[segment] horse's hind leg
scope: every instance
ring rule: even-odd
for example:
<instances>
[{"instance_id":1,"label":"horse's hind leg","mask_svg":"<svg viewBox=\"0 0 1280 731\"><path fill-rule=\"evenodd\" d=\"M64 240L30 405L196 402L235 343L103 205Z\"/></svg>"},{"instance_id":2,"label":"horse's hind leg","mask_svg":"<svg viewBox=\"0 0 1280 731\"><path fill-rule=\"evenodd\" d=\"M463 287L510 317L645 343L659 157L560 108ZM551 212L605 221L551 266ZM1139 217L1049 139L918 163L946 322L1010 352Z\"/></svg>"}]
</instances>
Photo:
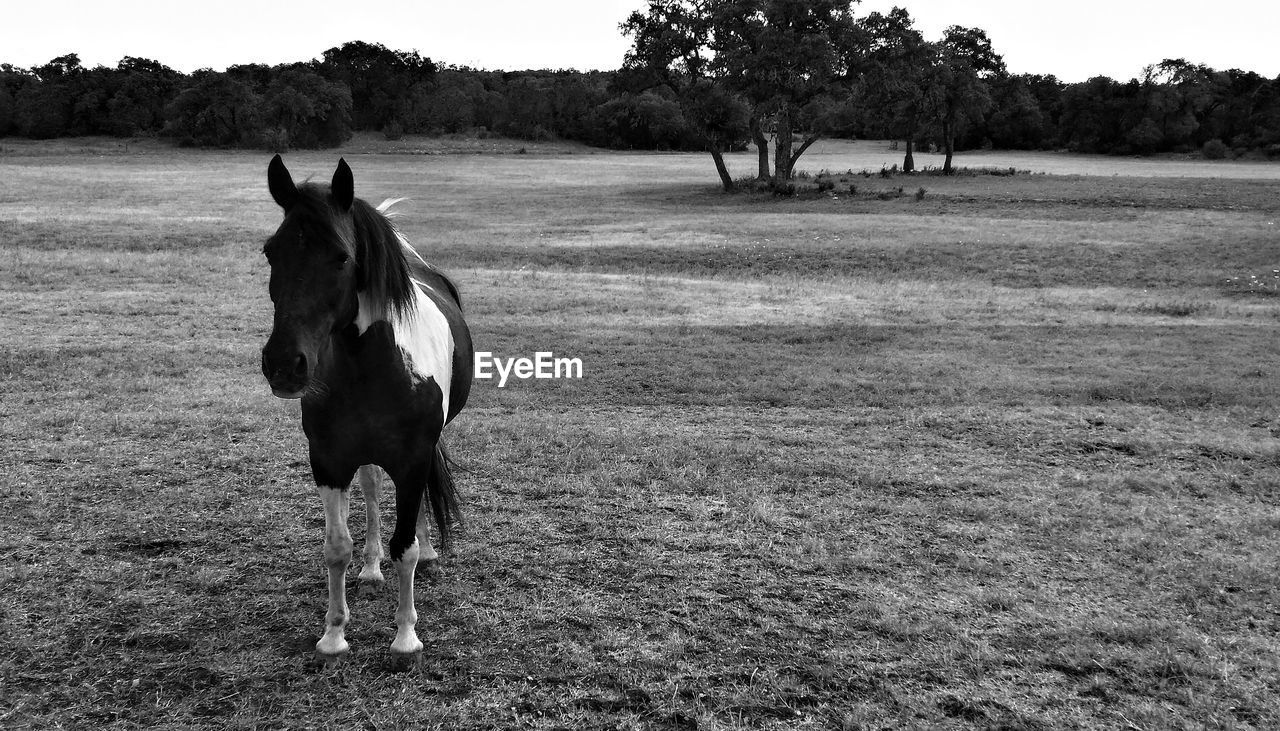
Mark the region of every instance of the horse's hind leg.
<instances>
[{"instance_id":1,"label":"horse's hind leg","mask_svg":"<svg viewBox=\"0 0 1280 731\"><path fill-rule=\"evenodd\" d=\"M395 619L397 628L395 637L391 645L392 652L403 655L420 652L423 646L416 633L417 615L414 598L414 574L420 555L420 546L416 533L419 512L424 495L427 471L424 464L416 468L392 476L396 486L396 524L390 543L390 557L397 570L398 586L398 601Z\"/></svg>"},{"instance_id":2,"label":"horse's hind leg","mask_svg":"<svg viewBox=\"0 0 1280 731\"><path fill-rule=\"evenodd\" d=\"M418 514L416 535L420 552L419 557L420 567L428 577L438 578L440 574L438 555L432 545L430 537L430 526L432 519L431 509L429 500L424 498L421 503Z\"/></svg>"},{"instance_id":3,"label":"horse's hind leg","mask_svg":"<svg viewBox=\"0 0 1280 731\"><path fill-rule=\"evenodd\" d=\"M349 492L345 489L320 486L318 490L325 509L325 528L324 557L328 572L329 597L323 636L316 645L317 652L327 656L341 656L350 648L344 636L349 613L345 595L345 574L352 557L353 544L347 526L347 519L349 511Z\"/></svg>"},{"instance_id":4,"label":"horse's hind leg","mask_svg":"<svg viewBox=\"0 0 1280 731\"><path fill-rule=\"evenodd\" d=\"M379 498L383 476L381 469L373 465L365 465L358 470L358 477L362 490L366 513L366 530L362 569L359 575L362 592L368 587L380 586L385 580L380 568L380 562L383 556L380 528Z\"/></svg>"}]
</instances>

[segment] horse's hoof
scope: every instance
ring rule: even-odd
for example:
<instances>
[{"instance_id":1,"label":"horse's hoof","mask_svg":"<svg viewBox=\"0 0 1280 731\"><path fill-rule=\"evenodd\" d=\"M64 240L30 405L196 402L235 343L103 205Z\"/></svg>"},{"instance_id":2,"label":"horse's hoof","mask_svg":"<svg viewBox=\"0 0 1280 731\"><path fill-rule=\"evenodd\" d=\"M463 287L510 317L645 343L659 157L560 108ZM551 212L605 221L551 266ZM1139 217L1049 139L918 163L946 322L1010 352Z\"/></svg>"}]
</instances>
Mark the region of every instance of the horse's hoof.
<instances>
[{"instance_id":1,"label":"horse's hoof","mask_svg":"<svg viewBox=\"0 0 1280 731\"><path fill-rule=\"evenodd\" d=\"M357 590L357 596L361 598L368 598L377 595L383 589L385 582L378 580L362 580L358 583Z\"/></svg>"},{"instance_id":2,"label":"horse's hoof","mask_svg":"<svg viewBox=\"0 0 1280 731\"><path fill-rule=\"evenodd\" d=\"M336 658L341 659L349 652L349 644L342 635L341 628L337 627L330 627L324 636L316 643L315 648L317 656L329 658Z\"/></svg>"},{"instance_id":3,"label":"horse's hoof","mask_svg":"<svg viewBox=\"0 0 1280 731\"><path fill-rule=\"evenodd\" d=\"M412 625L398 627L396 635L390 646L390 650L393 655L407 656L420 654L424 647L422 642L413 629Z\"/></svg>"}]
</instances>

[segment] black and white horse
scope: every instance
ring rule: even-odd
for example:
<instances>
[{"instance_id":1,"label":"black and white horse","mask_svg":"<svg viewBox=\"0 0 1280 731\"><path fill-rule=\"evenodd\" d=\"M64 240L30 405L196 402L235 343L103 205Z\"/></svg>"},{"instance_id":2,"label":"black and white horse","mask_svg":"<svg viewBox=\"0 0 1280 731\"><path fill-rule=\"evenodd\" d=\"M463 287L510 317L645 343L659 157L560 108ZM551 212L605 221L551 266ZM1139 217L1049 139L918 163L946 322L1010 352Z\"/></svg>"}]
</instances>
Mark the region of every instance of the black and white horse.
<instances>
[{"instance_id":1,"label":"black and white horse","mask_svg":"<svg viewBox=\"0 0 1280 731\"><path fill-rule=\"evenodd\" d=\"M338 656L349 650L344 634L349 617L344 580L354 547L347 525L350 483L358 471L363 488L368 524L361 581L381 582L381 543L377 504L382 467L396 485L396 519L388 550L398 575L399 593L393 653L408 654L420 651L413 588L415 565L438 558L428 538L428 504L445 546L450 522L457 513L453 484L440 440L442 430L466 404L472 378L472 345L455 286L443 274L420 258L384 215L392 201L375 208L355 197L352 170L341 159L329 187L308 183L296 185L278 154L268 167L269 192L284 211L284 221L263 248L271 268L269 290L274 306L274 327L262 354L262 369L276 397L301 400L303 429L308 439L312 471L325 511L324 559L328 569L329 600L324 632L316 647L323 656Z\"/></svg>"}]
</instances>

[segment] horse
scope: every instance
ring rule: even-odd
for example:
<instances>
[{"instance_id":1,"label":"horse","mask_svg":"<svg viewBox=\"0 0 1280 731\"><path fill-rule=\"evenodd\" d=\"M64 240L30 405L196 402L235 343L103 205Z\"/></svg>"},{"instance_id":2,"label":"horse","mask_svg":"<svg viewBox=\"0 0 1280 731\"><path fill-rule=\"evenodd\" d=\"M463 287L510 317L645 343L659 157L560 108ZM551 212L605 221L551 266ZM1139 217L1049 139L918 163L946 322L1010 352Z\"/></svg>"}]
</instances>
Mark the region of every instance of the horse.
<instances>
[{"instance_id":1,"label":"horse","mask_svg":"<svg viewBox=\"0 0 1280 731\"><path fill-rule=\"evenodd\" d=\"M328 603L323 634L315 646L319 655L336 660L350 649L344 633L349 620L345 577L354 550L347 524L350 483L358 472L368 515L364 562L359 578L364 587L382 584L380 524L377 503L383 470L395 484L396 517L388 553L398 575L398 597L392 653L412 656L424 647L415 630L414 573L420 559L430 566L439 558L429 539L428 505L439 533L442 553L448 546L450 523L459 518L456 494L440 432L465 406L472 381L472 344L456 286L442 272L422 259L388 218L392 199L375 208L354 195L353 172L341 158L329 186L306 182L297 185L278 154L268 165L268 188L285 217L263 248L270 270L269 293L274 306L273 329L262 352L262 370L276 398L301 399L302 427L308 441L311 470L326 515L323 555L328 574Z\"/></svg>"}]
</instances>

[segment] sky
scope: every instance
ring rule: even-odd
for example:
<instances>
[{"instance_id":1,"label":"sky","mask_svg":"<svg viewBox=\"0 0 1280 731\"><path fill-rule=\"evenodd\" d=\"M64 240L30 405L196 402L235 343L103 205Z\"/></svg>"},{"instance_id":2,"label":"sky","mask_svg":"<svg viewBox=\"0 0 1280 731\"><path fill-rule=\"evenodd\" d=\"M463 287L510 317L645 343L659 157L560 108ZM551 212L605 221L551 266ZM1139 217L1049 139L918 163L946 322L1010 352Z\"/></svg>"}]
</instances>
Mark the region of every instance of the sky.
<instances>
[{"instance_id":1,"label":"sky","mask_svg":"<svg viewBox=\"0 0 1280 731\"><path fill-rule=\"evenodd\" d=\"M354 40L377 42L397 50L415 50L439 63L508 70L547 68L616 69L629 46L617 26L631 12L647 5L643 0L381 0L370 2L327 0L230 0L193 4L151 0L68 0L52 5L14 0L0 0L0 62L27 68L74 51L86 66L114 65L125 55L149 58L185 72L244 63L276 64L318 58L326 49ZM927 38L936 39L950 25L976 26L986 30L1011 72L1052 74L1069 83L1104 74L1123 81L1141 75L1143 67L1166 58L1182 58L1218 69L1241 68L1273 78L1280 75L1280 50L1274 36L1280 25L1280 3L1273 0L1073 0L865 0L854 7L857 15L906 6Z\"/></svg>"}]
</instances>

